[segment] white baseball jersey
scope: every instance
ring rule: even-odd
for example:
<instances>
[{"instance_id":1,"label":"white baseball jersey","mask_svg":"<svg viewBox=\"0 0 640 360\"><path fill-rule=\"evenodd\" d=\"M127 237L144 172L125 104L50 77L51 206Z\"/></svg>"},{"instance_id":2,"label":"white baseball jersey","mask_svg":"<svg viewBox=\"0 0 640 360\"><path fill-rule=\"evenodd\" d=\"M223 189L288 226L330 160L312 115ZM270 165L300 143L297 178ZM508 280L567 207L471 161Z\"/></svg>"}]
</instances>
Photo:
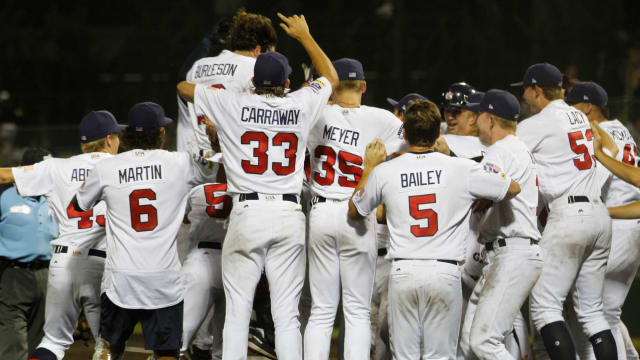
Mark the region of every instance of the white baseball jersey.
<instances>
[{"instance_id":1,"label":"white baseball jersey","mask_svg":"<svg viewBox=\"0 0 640 360\"><path fill-rule=\"evenodd\" d=\"M425 153L408 153L381 164L372 171L364 188L354 195L353 201L359 213L364 216L370 214L381 203L385 203L387 222L391 236L388 258L393 259L448 259L462 262L465 257L465 251L469 229L469 219L471 212L471 205L476 198L486 198L498 202L505 197L511 181L504 173L496 174L486 172L481 165L470 160L452 157L430 151Z\"/></svg>"},{"instance_id":2,"label":"white baseball jersey","mask_svg":"<svg viewBox=\"0 0 640 360\"><path fill-rule=\"evenodd\" d=\"M380 139L385 145L388 154L398 151L399 144L404 144L402 137L402 122L387 110L366 106L362 106L355 108L344 108L335 104L326 106L323 110L309 137L308 147L311 155L311 189L314 195L318 195L330 199L345 200L350 198L362 175L364 156L367 144L376 139Z\"/></svg>"},{"instance_id":3,"label":"white baseball jersey","mask_svg":"<svg viewBox=\"0 0 640 360\"><path fill-rule=\"evenodd\" d=\"M197 60L186 75L186 80L192 82L239 92L246 92L253 88L252 81L255 58L237 54L228 50L223 50L220 54L214 57L207 57ZM178 128L177 147L178 151L186 151L197 154L199 149L211 150L205 127L195 114L193 104L185 101L178 94Z\"/></svg>"},{"instance_id":4,"label":"white baseball jersey","mask_svg":"<svg viewBox=\"0 0 640 360\"><path fill-rule=\"evenodd\" d=\"M637 150L637 146L635 141L628 130L618 119L607 121L599 123L602 129L609 133L618 147L619 151L615 159L633 166L638 166ZM619 206L640 200L640 189L612 175L603 188L603 198L607 207Z\"/></svg>"},{"instance_id":5,"label":"white baseball jersey","mask_svg":"<svg viewBox=\"0 0 640 360\"><path fill-rule=\"evenodd\" d=\"M304 155L309 133L316 122L320 112L326 104L332 91L329 81L323 76L307 86L288 94L284 97L269 96L210 89L202 85L196 85L194 103L197 116L206 116L216 125L221 145L228 182L228 192L233 193L254 193L275 194L300 193L304 176Z\"/></svg>"},{"instance_id":6,"label":"white baseball jersey","mask_svg":"<svg viewBox=\"0 0 640 360\"><path fill-rule=\"evenodd\" d=\"M199 242L211 242L222 243L226 234L227 223L227 219L230 213L232 205L232 198L226 193L227 185L220 183L210 183L195 186L189 194L188 207L188 218L191 224L188 238L190 249L197 247Z\"/></svg>"},{"instance_id":7,"label":"white baseball jersey","mask_svg":"<svg viewBox=\"0 0 640 360\"><path fill-rule=\"evenodd\" d=\"M453 151L457 157L465 158L470 159L482 157L486 153L487 149L480 141L478 137L474 136L466 136L447 134L443 136L447 143L451 151Z\"/></svg>"},{"instance_id":8,"label":"white baseball jersey","mask_svg":"<svg viewBox=\"0 0 640 360\"><path fill-rule=\"evenodd\" d=\"M574 195L584 195L594 199L599 198L601 194L596 171L596 163L593 148L593 133L586 115L580 111L568 105L562 100L554 100L538 113L519 123L517 127L517 137L524 142L534 156L539 184L539 190L543 200L547 204L558 198Z\"/></svg>"},{"instance_id":9,"label":"white baseball jersey","mask_svg":"<svg viewBox=\"0 0 640 360\"><path fill-rule=\"evenodd\" d=\"M80 251L92 248L105 249L105 243L105 208L104 203L100 202L92 209L82 212L76 212L71 203L74 196L94 167L99 161L112 157L111 153L95 152L77 155L66 159L52 158L44 160L31 166L13 168L12 172L15 179L16 187L21 196L45 196L52 208L59 226L59 237L50 243L54 245L71 246Z\"/></svg>"},{"instance_id":10,"label":"white baseball jersey","mask_svg":"<svg viewBox=\"0 0 640 360\"><path fill-rule=\"evenodd\" d=\"M180 265L176 244L177 233L184 217L189 190L195 185L207 181L208 171L184 152L170 152L163 150L131 150L98 163L77 195L78 206L85 209L102 199L107 205L107 257L103 285L103 290L116 305L127 308L154 309L173 305L181 301L184 289L180 273Z\"/></svg>"},{"instance_id":11,"label":"white baseball jersey","mask_svg":"<svg viewBox=\"0 0 640 360\"><path fill-rule=\"evenodd\" d=\"M518 195L511 199L496 203L488 210L480 225L480 243L486 243L499 238L505 238L518 237L539 240L541 236L537 228L537 222L536 211L538 203L538 191L536 183L536 171L533 157L525 144L512 134L496 142L488 148L482 162L485 171L496 173L504 173L520 185L521 191Z\"/></svg>"}]
</instances>

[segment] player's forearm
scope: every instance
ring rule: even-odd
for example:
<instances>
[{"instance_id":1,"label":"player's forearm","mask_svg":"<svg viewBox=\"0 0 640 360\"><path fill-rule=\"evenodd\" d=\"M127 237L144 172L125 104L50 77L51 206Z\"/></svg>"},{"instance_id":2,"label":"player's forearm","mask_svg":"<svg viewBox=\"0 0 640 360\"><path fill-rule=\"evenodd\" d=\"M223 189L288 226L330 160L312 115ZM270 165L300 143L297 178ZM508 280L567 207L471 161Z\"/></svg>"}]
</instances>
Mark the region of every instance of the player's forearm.
<instances>
[{"instance_id":1,"label":"player's forearm","mask_svg":"<svg viewBox=\"0 0 640 360\"><path fill-rule=\"evenodd\" d=\"M595 154L597 158L600 162L603 165L616 176L625 181L637 187L640 187L640 169L622 162L616 160L610 156L605 153L602 149L596 148L595 150Z\"/></svg>"},{"instance_id":2,"label":"player's forearm","mask_svg":"<svg viewBox=\"0 0 640 360\"><path fill-rule=\"evenodd\" d=\"M359 182L356 187L349 201L348 217L351 219L360 219L364 217L358 212L353 201L353 196L363 188L365 187L368 178L374 167L369 167L365 166L361 177Z\"/></svg>"},{"instance_id":3,"label":"player's forearm","mask_svg":"<svg viewBox=\"0 0 640 360\"><path fill-rule=\"evenodd\" d=\"M10 168L0 168L0 182L1 184L10 183L14 182L14 178L13 176L12 169Z\"/></svg>"},{"instance_id":4,"label":"player's forearm","mask_svg":"<svg viewBox=\"0 0 640 360\"><path fill-rule=\"evenodd\" d=\"M505 197L505 199L510 199L514 197L520 193L521 191L521 189L518 183L512 180L511 181L511 182L508 189L507 194Z\"/></svg>"},{"instance_id":5,"label":"player's forearm","mask_svg":"<svg viewBox=\"0 0 640 360\"><path fill-rule=\"evenodd\" d=\"M635 219L640 218L640 201L629 204L621 206L609 208L608 209L610 216L615 219Z\"/></svg>"},{"instance_id":6,"label":"player's forearm","mask_svg":"<svg viewBox=\"0 0 640 360\"><path fill-rule=\"evenodd\" d=\"M189 102L193 102L195 90L195 83L193 83L185 81L181 81L177 86L177 90L180 97Z\"/></svg>"},{"instance_id":7,"label":"player's forearm","mask_svg":"<svg viewBox=\"0 0 640 360\"><path fill-rule=\"evenodd\" d=\"M300 42L310 57L318 74L328 79L331 84L332 88L336 87L339 81L337 73L331 61L309 33L308 35L300 38Z\"/></svg>"}]
</instances>

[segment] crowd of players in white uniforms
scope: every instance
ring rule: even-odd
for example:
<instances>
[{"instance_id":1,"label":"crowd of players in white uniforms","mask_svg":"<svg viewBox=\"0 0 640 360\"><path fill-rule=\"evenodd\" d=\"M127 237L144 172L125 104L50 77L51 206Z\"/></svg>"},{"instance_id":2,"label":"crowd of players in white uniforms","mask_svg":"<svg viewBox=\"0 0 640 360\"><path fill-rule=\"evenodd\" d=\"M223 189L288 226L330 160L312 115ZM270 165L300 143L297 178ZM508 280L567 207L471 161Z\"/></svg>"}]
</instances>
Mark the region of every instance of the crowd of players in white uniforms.
<instances>
[{"instance_id":1,"label":"crowd of players in white uniforms","mask_svg":"<svg viewBox=\"0 0 640 360\"><path fill-rule=\"evenodd\" d=\"M282 359L328 359L335 319L341 303L344 320L343 359L545 359L638 359L619 315L640 260L640 227L626 204L640 201L640 190L608 171L597 159L609 156L635 167L637 148L627 129L618 120L608 120L606 91L593 82L579 83L565 94L560 71L548 62L530 66L518 84L533 116L520 120L520 102L508 91L494 89L483 93L462 82L451 85L438 106L415 92L391 103L393 112L361 104L366 85L363 64L347 57L331 62L310 34L304 16L280 16L282 29L305 48L317 72L298 90L290 91L288 58L275 51L277 36L268 18L240 11L235 17L223 52L196 60L178 87L178 153L161 150L168 120L159 104L141 102L131 109L126 130L106 110L89 113L79 125L84 154L65 159L50 159L26 168L0 169L2 182L14 181L22 196L44 195L51 202L60 225L50 272L44 339L30 359L61 360L69 347L80 310L84 310L97 342L94 359L121 359L134 324L141 321L146 345L156 359L197 358L246 359L255 290L263 271L268 279L275 340L266 356ZM180 227L187 233L189 252L182 264L178 259L177 240ZM520 309L529 300L530 327ZM127 151L117 154L121 137Z\"/></svg>"}]
</instances>

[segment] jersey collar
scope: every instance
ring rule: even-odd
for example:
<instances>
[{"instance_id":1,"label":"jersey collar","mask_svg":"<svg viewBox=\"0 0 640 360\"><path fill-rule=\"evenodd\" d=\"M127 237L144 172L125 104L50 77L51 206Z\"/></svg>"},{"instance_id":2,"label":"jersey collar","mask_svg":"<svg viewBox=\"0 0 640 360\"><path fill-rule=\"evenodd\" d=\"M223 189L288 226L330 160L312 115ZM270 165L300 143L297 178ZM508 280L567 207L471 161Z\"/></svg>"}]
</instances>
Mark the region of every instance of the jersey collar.
<instances>
[{"instance_id":1,"label":"jersey collar","mask_svg":"<svg viewBox=\"0 0 640 360\"><path fill-rule=\"evenodd\" d=\"M408 153L417 154L426 154L436 152L433 150L426 150L428 151L418 152L410 152Z\"/></svg>"}]
</instances>

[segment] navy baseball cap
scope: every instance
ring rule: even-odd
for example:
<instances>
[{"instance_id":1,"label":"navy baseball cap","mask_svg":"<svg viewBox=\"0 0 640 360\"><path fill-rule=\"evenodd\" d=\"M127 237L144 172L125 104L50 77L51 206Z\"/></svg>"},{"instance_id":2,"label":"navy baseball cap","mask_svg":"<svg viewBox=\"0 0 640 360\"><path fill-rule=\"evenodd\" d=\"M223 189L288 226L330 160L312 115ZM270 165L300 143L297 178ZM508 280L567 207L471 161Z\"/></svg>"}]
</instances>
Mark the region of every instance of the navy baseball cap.
<instances>
[{"instance_id":1,"label":"navy baseball cap","mask_svg":"<svg viewBox=\"0 0 640 360\"><path fill-rule=\"evenodd\" d=\"M527 87L536 85L542 87L558 88L562 87L563 76L559 69L553 65L548 63L538 63L530 66L527 70L524 75L523 81L511 84L512 87Z\"/></svg>"},{"instance_id":2,"label":"navy baseball cap","mask_svg":"<svg viewBox=\"0 0 640 360\"><path fill-rule=\"evenodd\" d=\"M475 103L467 105L467 109L477 113L486 112L507 120L516 121L518 120L520 109L520 104L517 98L512 94L506 91L495 89L493 89L486 92L480 103Z\"/></svg>"},{"instance_id":3,"label":"navy baseball cap","mask_svg":"<svg viewBox=\"0 0 640 360\"><path fill-rule=\"evenodd\" d=\"M565 98L565 100L568 104L585 103L590 103L599 107L602 108L606 107L608 102L608 96L605 90L599 84L592 82L579 82L571 89Z\"/></svg>"},{"instance_id":4,"label":"navy baseball cap","mask_svg":"<svg viewBox=\"0 0 640 360\"><path fill-rule=\"evenodd\" d=\"M158 130L159 128L164 127L172 123L171 119L166 117L164 110L160 105L152 102L142 102L134 105L128 112L128 130L132 130L136 132L146 132Z\"/></svg>"},{"instance_id":5,"label":"navy baseball cap","mask_svg":"<svg viewBox=\"0 0 640 360\"><path fill-rule=\"evenodd\" d=\"M418 100L428 100L428 99L421 95L416 93L409 93L403 97L398 101L394 100L390 98L387 98L387 102L394 107L394 108L404 112L407 108L411 102Z\"/></svg>"},{"instance_id":6,"label":"navy baseball cap","mask_svg":"<svg viewBox=\"0 0 640 360\"><path fill-rule=\"evenodd\" d=\"M343 58L333 62L333 65L338 75L340 81L351 80L365 80L364 74L363 67L360 61L354 59L348 58Z\"/></svg>"},{"instance_id":7,"label":"navy baseball cap","mask_svg":"<svg viewBox=\"0 0 640 360\"><path fill-rule=\"evenodd\" d=\"M466 97L467 102L460 105L460 108L470 110L469 107L471 105L480 103L484 97L485 93L485 92L478 91L474 91L474 92Z\"/></svg>"},{"instance_id":8,"label":"navy baseball cap","mask_svg":"<svg viewBox=\"0 0 640 360\"><path fill-rule=\"evenodd\" d=\"M83 117L79 126L80 143L86 143L102 139L112 134L120 132L125 126L118 124L114 116L109 111L103 110L93 111Z\"/></svg>"},{"instance_id":9,"label":"navy baseball cap","mask_svg":"<svg viewBox=\"0 0 640 360\"><path fill-rule=\"evenodd\" d=\"M287 58L283 55L275 51L270 51L260 54L257 58L254 67L254 85L262 87L272 87L283 86L292 71Z\"/></svg>"}]
</instances>

